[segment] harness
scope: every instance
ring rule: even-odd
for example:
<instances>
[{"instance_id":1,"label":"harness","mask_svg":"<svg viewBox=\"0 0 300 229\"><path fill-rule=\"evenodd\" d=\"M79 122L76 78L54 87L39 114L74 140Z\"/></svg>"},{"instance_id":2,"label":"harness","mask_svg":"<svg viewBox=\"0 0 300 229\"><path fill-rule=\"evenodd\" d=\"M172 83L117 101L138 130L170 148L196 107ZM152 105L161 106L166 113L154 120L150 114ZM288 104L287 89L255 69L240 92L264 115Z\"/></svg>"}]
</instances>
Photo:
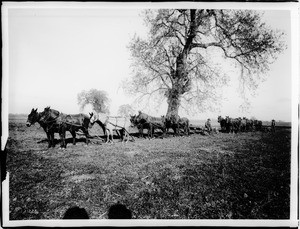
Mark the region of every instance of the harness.
<instances>
[{"instance_id":1,"label":"harness","mask_svg":"<svg viewBox=\"0 0 300 229\"><path fill-rule=\"evenodd\" d=\"M60 125L66 124L77 127L81 127L83 126L79 125L69 122L65 120L59 120L57 123L57 119L61 117L61 115L63 115L62 113L58 113L60 114L55 118L54 119L49 121L45 121L46 124L53 123L48 130L52 130L50 129L54 128L55 124L58 124L59 129L62 126Z\"/></svg>"},{"instance_id":2,"label":"harness","mask_svg":"<svg viewBox=\"0 0 300 229\"><path fill-rule=\"evenodd\" d=\"M117 126L118 128L123 129L124 129L133 140L134 142L135 140L126 129L126 128L113 123L109 121L109 118L115 118L117 123L117 119L120 118L125 118L121 116L107 116L107 118L104 124L103 122L103 124L106 128L107 123L108 123L115 127L115 131ZM125 120L127 121L126 117Z\"/></svg>"}]
</instances>

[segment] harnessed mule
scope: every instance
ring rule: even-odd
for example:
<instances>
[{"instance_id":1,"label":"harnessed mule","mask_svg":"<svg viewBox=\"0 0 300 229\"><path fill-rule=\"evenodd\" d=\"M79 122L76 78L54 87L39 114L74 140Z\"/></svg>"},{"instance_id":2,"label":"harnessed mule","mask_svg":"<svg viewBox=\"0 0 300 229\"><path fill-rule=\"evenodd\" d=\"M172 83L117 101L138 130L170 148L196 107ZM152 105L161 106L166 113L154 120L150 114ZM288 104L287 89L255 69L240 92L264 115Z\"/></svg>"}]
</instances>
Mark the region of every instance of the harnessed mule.
<instances>
[{"instance_id":1,"label":"harnessed mule","mask_svg":"<svg viewBox=\"0 0 300 229\"><path fill-rule=\"evenodd\" d=\"M54 147L54 134L55 130L57 132L59 131L57 129L53 129L54 131L53 133L49 131L49 123L46 122L42 120L41 119L43 112L37 112L37 109L32 109L30 115L29 113L28 118L26 123L27 127L29 127L37 122L38 122L41 127L42 127L45 132L47 136L48 146L49 149L51 146Z\"/></svg>"},{"instance_id":2,"label":"harnessed mule","mask_svg":"<svg viewBox=\"0 0 300 229\"><path fill-rule=\"evenodd\" d=\"M171 128L173 129L174 136L177 135L177 131L179 127L179 116L177 115L165 115L167 116L163 116L163 117L165 124L166 130L168 133L170 127Z\"/></svg>"},{"instance_id":3,"label":"harnessed mule","mask_svg":"<svg viewBox=\"0 0 300 229\"><path fill-rule=\"evenodd\" d=\"M132 136L129 134L128 130L131 124L130 125L130 121L127 117L115 116L109 116L105 114L100 114L96 113L92 115L91 116L90 122L92 126L95 123L97 123L102 127L103 131L107 136L107 138L106 143L110 142L110 137L108 136L111 136L111 142L115 142L113 140L113 131L119 131L121 132L121 136L122 142L127 142L129 141L129 137L130 137L134 140ZM126 137L126 141L125 140Z\"/></svg>"},{"instance_id":4,"label":"harnessed mule","mask_svg":"<svg viewBox=\"0 0 300 229\"><path fill-rule=\"evenodd\" d=\"M227 127L226 126L226 119L220 116L218 116L218 122L220 123L221 131L226 131Z\"/></svg>"},{"instance_id":5,"label":"harnessed mule","mask_svg":"<svg viewBox=\"0 0 300 229\"><path fill-rule=\"evenodd\" d=\"M163 134L164 137L166 133L166 131L165 122L163 117L154 117L140 111L139 112L139 113L136 117L136 122L142 125L142 127L141 129L142 131L144 126L149 127L148 132L148 137L150 131L150 137L153 137L155 129L159 129L162 130Z\"/></svg>"},{"instance_id":6,"label":"harnessed mule","mask_svg":"<svg viewBox=\"0 0 300 229\"><path fill-rule=\"evenodd\" d=\"M143 117L143 115L139 113L139 115L130 116L130 121L132 125L133 126L137 127L139 132L139 136L142 137L144 136L143 131L145 129L147 129L148 130L147 135L150 140L151 136L151 135L153 127L152 123L149 123L147 119L147 117Z\"/></svg>"},{"instance_id":7,"label":"harnessed mule","mask_svg":"<svg viewBox=\"0 0 300 229\"><path fill-rule=\"evenodd\" d=\"M253 123L254 126L256 131L258 131L262 130L262 121L258 120L254 120Z\"/></svg>"},{"instance_id":8,"label":"harnessed mule","mask_svg":"<svg viewBox=\"0 0 300 229\"><path fill-rule=\"evenodd\" d=\"M52 109L49 108L51 107L46 107L42 113L41 118L42 121L48 124L47 127L50 134L54 139L54 132L58 132L60 136L61 142L61 146L62 148L66 148L65 136L65 132L68 131L71 133L73 140L73 145L77 144L76 143L76 132L80 130L85 134L86 138L86 143L87 145L89 141L88 138L91 137L88 132L88 130L90 122L90 117L86 115L81 113L72 115L60 113L59 111ZM92 116L92 114L89 115Z\"/></svg>"},{"instance_id":9,"label":"harnessed mule","mask_svg":"<svg viewBox=\"0 0 300 229\"><path fill-rule=\"evenodd\" d=\"M241 121L238 119L231 118L228 116L226 116L226 129L228 133L237 133L240 129L240 125Z\"/></svg>"},{"instance_id":10,"label":"harnessed mule","mask_svg":"<svg viewBox=\"0 0 300 229\"><path fill-rule=\"evenodd\" d=\"M180 118L179 116L179 120L178 122L179 126L179 130L182 128L183 129L185 134L188 135L189 135L190 131L189 123L189 119L185 117Z\"/></svg>"},{"instance_id":11,"label":"harnessed mule","mask_svg":"<svg viewBox=\"0 0 300 229\"><path fill-rule=\"evenodd\" d=\"M180 118L180 116L178 115L165 115L167 116L162 116L164 120L167 133L170 127L171 128L172 128L174 133L173 136L180 134L180 130L183 129L183 132L187 135L189 135L190 132L189 119L185 117Z\"/></svg>"}]
</instances>

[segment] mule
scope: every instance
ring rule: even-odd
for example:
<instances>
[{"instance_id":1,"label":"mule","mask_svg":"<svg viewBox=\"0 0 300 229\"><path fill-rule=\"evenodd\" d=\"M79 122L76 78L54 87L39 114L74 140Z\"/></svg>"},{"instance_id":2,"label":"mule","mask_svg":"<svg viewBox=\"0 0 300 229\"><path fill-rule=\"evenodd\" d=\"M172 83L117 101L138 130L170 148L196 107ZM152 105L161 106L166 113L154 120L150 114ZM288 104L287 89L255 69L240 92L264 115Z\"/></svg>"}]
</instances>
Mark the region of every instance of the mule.
<instances>
[{"instance_id":1,"label":"mule","mask_svg":"<svg viewBox=\"0 0 300 229\"><path fill-rule=\"evenodd\" d=\"M224 118L220 116L218 116L218 122L220 123L221 131L226 131L227 129L226 118Z\"/></svg>"},{"instance_id":2,"label":"mule","mask_svg":"<svg viewBox=\"0 0 300 229\"><path fill-rule=\"evenodd\" d=\"M262 129L262 121L258 120L254 120L253 123L254 126L256 131L261 131Z\"/></svg>"},{"instance_id":3,"label":"mule","mask_svg":"<svg viewBox=\"0 0 300 229\"><path fill-rule=\"evenodd\" d=\"M251 119L246 119L246 130L249 131L253 131L253 120Z\"/></svg>"},{"instance_id":4,"label":"mule","mask_svg":"<svg viewBox=\"0 0 300 229\"><path fill-rule=\"evenodd\" d=\"M92 126L95 123L97 123L102 127L103 131L106 135L107 136L106 143L110 142L114 142L113 137L113 131L122 133L121 134L122 143L123 141L128 142L130 137L132 138L129 133L128 130L131 124L129 118L125 117L117 117L109 116L103 113L98 113L94 112L91 116L90 122ZM110 138L111 135L111 140Z\"/></svg>"},{"instance_id":5,"label":"mule","mask_svg":"<svg viewBox=\"0 0 300 229\"><path fill-rule=\"evenodd\" d=\"M189 119L185 117L180 118L179 116L178 125L179 130L182 129L184 130L182 131L186 134L184 135L189 135L190 131L189 123Z\"/></svg>"},{"instance_id":6,"label":"mule","mask_svg":"<svg viewBox=\"0 0 300 229\"><path fill-rule=\"evenodd\" d=\"M149 122L148 118L141 113L139 111L139 114L137 115L130 116L130 121L132 126L137 127L137 128L139 132L139 137L144 137L143 130L145 129L149 130L147 132L147 137L150 139L152 135L153 131L153 127L152 123Z\"/></svg>"},{"instance_id":7,"label":"mule","mask_svg":"<svg viewBox=\"0 0 300 229\"><path fill-rule=\"evenodd\" d=\"M49 131L49 124L51 124L46 122L42 120L41 121L41 117L43 112L37 112L37 109L32 108L31 112L28 116L26 124L28 128L29 127L37 122L42 127L45 132L47 136L48 146L49 149L51 146L54 147L54 131L52 137L52 132Z\"/></svg>"},{"instance_id":8,"label":"mule","mask_svg":"<svg viewBox=\"0 0 300 229\"><path fill-rule=\"evenodd\" d=\"M154 133L155 129L159 129L162 130L163 134L164 137L166 133L166 130L165 123L163 117L154 117L140 111L139 110L139 114L136 117L136 122L141 125L141 129L143 130L143 126L148 127L148 135L149 137L149 131L151 139L154 135Z\"/></svg>"},{"instance_id":9,"label":"mule","mask_svg":"<svg viewBox=\"0 0 300 229\"><path fill-rule=\"evenodd\" d=\"M61 142L61 146L62 148L66 148L66 144L65 139L66 131L69 131L71 133L73 140L73 145L77 144L76 143L76 132L80 130L85 134L86 140L86 144L88 144L90 136L88 130L92 114L90 114L90 117L86 115L81 113L79 114L65 114L53 109L50 109L50 107L46 107L42 113L41 120L44 122L48 123L48 130L51 134L51 136L54 136L54 132L58 132L60 136Z\"/></svg>"},{"instance_id":10,"label":"mule","mask_svg":"<svg viewBox=\"0 0 300 229\"><path fill-rule=\"evenodd\" d=\"M235 119L233 118L228 117L230 116L226 116L226 131L229 133L237 133L240 129L240 120L236 118Z\"/></svg>"},{"instance_id":11,"label":"mule","mask_svg":"<svg viewBox=\"0 0 300 229\"><path fill-rule=\"evenodd\" d=\"M241 118L240 116L238 119L240 122L240 131L242 132L246 132L247 130L247 120L249 120L245 117Z\"/></svg>"},{"instance_id":12,"label":"mule","mask_svg":"<svg viewBox=\"0 0 300 229\"><path fill-rule=\"evenodd\" d=\"M171 127L173 130L173 136L174 136L179 134L177 133L179 129L179 116L177 115L168 115L164 116L166 130L168 133L168 131Z\"/></svg>"}]
</instances>

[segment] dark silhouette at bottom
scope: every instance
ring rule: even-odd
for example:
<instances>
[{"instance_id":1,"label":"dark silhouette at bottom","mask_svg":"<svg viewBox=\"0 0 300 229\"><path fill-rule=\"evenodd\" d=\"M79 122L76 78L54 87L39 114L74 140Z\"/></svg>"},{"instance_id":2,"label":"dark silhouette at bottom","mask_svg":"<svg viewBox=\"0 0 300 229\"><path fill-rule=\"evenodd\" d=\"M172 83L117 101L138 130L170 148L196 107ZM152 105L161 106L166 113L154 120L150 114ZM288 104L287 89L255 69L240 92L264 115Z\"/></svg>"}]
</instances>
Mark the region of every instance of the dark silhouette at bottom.
<instances>
[{"instance_id":1,"label":"dark silhouette at bottom","mask_svg":"<svg viewBox=\"0 0 300 229\"><path fill-rule=\"evenodd\" d=\"M72 207L67 210L64 215L63 219L89 219L89 218L88 214L84 208L80 208L76 206L74 207Z\"/></svg>"},{"instance_id":2,"label":"dark silhouette at bottom","mask_svg":"<svg viewBox=\"0 0 300 229\"><path fill-rule=\"evenodd\" d=\"M132 214L130 210L126 208L126 206L122 204L118 203L113 205L109 208L108 215L108 219L130 219L132 218Z\"/></svg>"}]
</instances>

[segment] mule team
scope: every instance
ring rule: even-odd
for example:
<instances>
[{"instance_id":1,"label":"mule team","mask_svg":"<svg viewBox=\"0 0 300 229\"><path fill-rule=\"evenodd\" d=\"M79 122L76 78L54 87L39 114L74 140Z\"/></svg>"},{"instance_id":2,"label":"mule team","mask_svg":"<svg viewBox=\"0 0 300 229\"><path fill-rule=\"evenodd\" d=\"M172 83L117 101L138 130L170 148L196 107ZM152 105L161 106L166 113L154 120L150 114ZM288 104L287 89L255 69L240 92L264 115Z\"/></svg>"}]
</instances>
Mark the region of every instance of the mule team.
<instances>
[{"instance_id":1,"label":"mule team","mask_svg":"<svg viewBox=\"0 0 300 229\"><path fill-rule=\"evenodd\" d=\"M218 116L218 123L219 121L221 127L221 131L231 133L254 131L254 130L261 131L262 129L262 121L254 119L247 119L246 117L240 118L242 117L236 118L231 118L228 116L227 116L224 118L220 116ZM272 120L271 123L271 130L274 131L275 131L275 120Z\"/></svg>"},{"instance_id":2,"label":"mule team","mask_svg":"<svg viewBox=\"0 0 300 229\"><path fill-rule=\"evenodd\" d=\"M138 115L130 116L130 119L123 117L115 117L104 114L93 113L89 113L89 116L85 114L79 114L71 115L62 113L49 107L46 107L43 112L37 112L37 109L32 109L28 117L26 125L30 126L35 123L38 122L47 134L48 143L48 147L54 147L54 133L59 133L61 141L61 147L65 149L66 145L65 139L66 131L70 132L72 136L74 146L76 143L76 132L80 130L83 132L86 138L86 142L88 145L88 138L93 138L89 134L88 129L91 128L96 122L100 126L107 137L106 142L113 141L113 131L115 131L121 135L122 141L128 141L130 137L134 140L127 130L131 127L136 127L139 131L140 138L142 136L144 129L147 129L147 138L152 138L156 129L161 130L164 136L168 133L169 129L173 129L173 136L178 135L182 132L186 135L190 135L190 124L188 119L184 117L174 116L168 116L154 117L139 111ZM223 131L232 132L252 130L253 126L261 128L262 124L261 121L254 120L249 120L245 118L241 119L232 119L227 116L225 119L220 116L219 115L218 120ZM210 132L212 130L209 118L205 124L206 131ZM276 123L272 119L272 127L274 122L274 128Z\"/></svg>"}]
</instances>

